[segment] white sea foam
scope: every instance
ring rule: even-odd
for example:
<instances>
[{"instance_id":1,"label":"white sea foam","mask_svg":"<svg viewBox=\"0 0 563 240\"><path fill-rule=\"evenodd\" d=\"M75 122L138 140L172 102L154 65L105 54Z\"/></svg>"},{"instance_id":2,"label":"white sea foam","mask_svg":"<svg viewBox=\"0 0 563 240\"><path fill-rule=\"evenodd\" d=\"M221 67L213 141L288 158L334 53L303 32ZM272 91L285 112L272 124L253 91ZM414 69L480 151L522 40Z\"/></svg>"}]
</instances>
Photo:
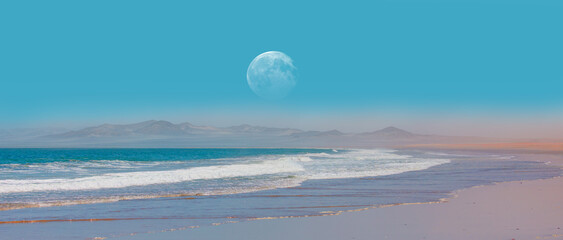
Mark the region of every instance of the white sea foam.
<instances>
[{"instance_id":1,"label":"white sea foam","mask_svg":"<svg viewBox=\"0 0 563 240\"><path fill-rule=\"evenodd\" d=\"M345 152L333 152L332 154L324 153L308 153L304 155L309 157L330 158L340 158L350 160L380 160L384 159L389 160L408 159L413 156L405 155L395 154L396 150L378 149L353 149Z\"/></svg>"},{"instance_id":2,"label":"white sea foam","mask_svg":"<svg viewBox=\"0 0 563 240\"><path fill-rule=\"evenodd\" d=\"M303 155L296 155L298 156L294 156L282 157L277 160L280 161L290 161L305 162L309 162L313 161L310 157L306 155L302 156Z\"/></svg>"},{"instance_id":3,"label":"white sea foam","mask_svg":"<svg viewBox=\"0 0 563 240\"><path fill-rule=\"evenodd\" d=\"M307 178L312 179L329 179L352 178L383 176L397 174L406 172L423 170L435 166L451 162L445 159L435 159L431 160L427 159L422 160L415 160L408 162L403 162L399 164L388 163L386 164L367 166L353 169L349 168L336 168L329 171L324 171L314 172Z\"/></svg>"},{"instance_id":4,"label":"white sea foam","mask_svg":"<svg viewBox=\"0 0 563 240\"><path fill-rule=\"evenodd\" d=\"M157 184L166 184L182 182L194 180L226 178L252 176L269 174L286 173L304 171L303 167L295 162L294 161L264 161L260 163L224 165L199 167L166 171L152 171L132 172L110 173L97 176L69 179L60 178L56 179L14 180L0 180L0 193L28 192L41 191L58 191L81 190L89 190L138 186Z\"/></svg>"},{"instance_id":5,"label":"white sea foam","mask_svg":"<svg viewBox=\"0 0 563 240\"><path fill-rule=\"evenodd\" d=\"M10 179L0 180L0 194L48 191L67 191L111 189L160 184L171 184L199 180L225 179L239 177L250 177L246 179L238 179L237 182L244 181L236 192L252 189L258 189L294 186L308 179L331 179L369 177L397 174L405 172L422 170L449 162L447 159L417 158L407 155L398 154L393 150L355 149L357 150L341 150L329 153L312 153L292 155L268 155L220 160L221 165L192 167L188 168L180 162L163 161L159 162L141 162L112 160L112 161L101 160L85 162L64 162L32 165L35 171L62 172L66 169L86 171L86 175L79 175L72 178L26 179ZM155 171L145 171L159 164L167 164L165 170ZM225 185L220 184L212 188L213 191L232 191ZM206 189L206 183L198 182L198 189ZM279 181L280 177L291 177L287 180ZM106 171L99 174L100 169Z\"/></svg>"},{"instance_id":6,"label":"white sea foam","mask_svg":"<svg viewBox=\"0 0 563 240\"><path fill-rule=\"evenodd\" d=\"M304 154L304 156L311 157L330 157L331 155L332 154L324 153L306 153L308 154Z\"/></svg>"}]
</instances>

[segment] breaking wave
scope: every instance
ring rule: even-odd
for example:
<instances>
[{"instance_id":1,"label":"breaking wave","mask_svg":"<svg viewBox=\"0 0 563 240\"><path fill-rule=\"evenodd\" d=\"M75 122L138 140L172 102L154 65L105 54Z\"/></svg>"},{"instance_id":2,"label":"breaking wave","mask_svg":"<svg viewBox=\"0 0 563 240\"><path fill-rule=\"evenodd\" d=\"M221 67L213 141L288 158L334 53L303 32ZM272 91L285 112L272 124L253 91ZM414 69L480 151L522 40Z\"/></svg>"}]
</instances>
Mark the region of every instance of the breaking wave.
<instances>
[{"instance_id":1,"label":"breaking wave","mask_svg":"<svg viewBox=\"0 0 563 240\"><path fill-rule=\"evenodd\" d=\"M110 173L97 176L69 179L62 178L58 179L18 180L0 180L0 193L28 192L39 191L55 191L88 190L114 188L121 188L135 186L140 186L158 184L166 184L197 180L227 178L296 172L304 170L302 166L292 161L265 161L261 163L249 164L240 164L198 167L183 169L164 171L124 172L118 173Z\"/></svg>"},{"instance_id":2,"label":"breaking wave","mask_svg":"<svg viewBox=\"0 0 563 240\"><path fill-rule=\"evenodd\" d=\"M114 196L125 196L121 188L138 187L133 191L136 196L154 196L163 194L162 189L166 190L165 194L182 194L193 191L215 194L235 193L296 186L309 179L334 179L382 176L422 170L449 162L447 159L419 158L398 153L392 150L370 149L342 150L314 153L264 155L249 157L214 159L198 162L166 161L145 161L99 160L39 163L26 165L10 164L1 164L0 169L16 177L0 180L0 194L23 194L31 192L51 192L55 200L69 198L92 197L91 193L82 193L78 191L102 191L93 195L99 198L106 198ZM165 184L162 188L158 184Z\"/></svg>"}]
</instances>

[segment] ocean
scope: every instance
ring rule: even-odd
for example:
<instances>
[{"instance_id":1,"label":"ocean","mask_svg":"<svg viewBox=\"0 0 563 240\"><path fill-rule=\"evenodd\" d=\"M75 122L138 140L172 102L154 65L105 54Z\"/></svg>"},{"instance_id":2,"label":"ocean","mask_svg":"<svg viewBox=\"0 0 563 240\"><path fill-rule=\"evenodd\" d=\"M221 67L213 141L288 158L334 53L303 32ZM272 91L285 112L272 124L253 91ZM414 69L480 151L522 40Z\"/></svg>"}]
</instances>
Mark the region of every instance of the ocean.
<instances>
[{"instance_id":1,"label":"ocean","mask_svg":"<svg viewBox=\"0 0 563 240\"><path fill-rule=\"evenodd\" d=\"M449 196L455 190L497 182L548 178L561 175L561 169L537 162L512 159L518 156L487 153L460 153L413 150L373 149L0 149L0 234L7 239L81 239L108 238L180 230L253 220L338 214L346 211L408 203L434 202Z\"/></svg>"}]
</instances>

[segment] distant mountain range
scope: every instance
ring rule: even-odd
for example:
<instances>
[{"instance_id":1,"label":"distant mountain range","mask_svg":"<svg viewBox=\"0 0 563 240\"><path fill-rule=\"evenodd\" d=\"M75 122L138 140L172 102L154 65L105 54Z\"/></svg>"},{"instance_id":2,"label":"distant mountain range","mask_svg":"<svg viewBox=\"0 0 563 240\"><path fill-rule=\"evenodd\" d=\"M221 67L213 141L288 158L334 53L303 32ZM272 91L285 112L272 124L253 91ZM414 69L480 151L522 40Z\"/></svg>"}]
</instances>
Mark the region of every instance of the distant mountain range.
<instances>
[{"instance_id":1,"label":"distant mountain range","mask_svg":"<svg viewBox=\"0 0 563 240\"><path fill-rule=\"evenodd\" d=\"M142 136L173 136L211 132L216 132L218 129L211 127L203 127L195 126L189 123L174 124L167 121L161 121L152 120L133 124L105 124L93 127L90 127L75 131L70 131L65 133L52 135L47 137L65 138L88 137L119 137Z\"/></svg>"},{"instance_id":2,"label":"distant mountain range","mask_svg":"<svg viewBox=\"0 0 563 240\"><path fill-rule=\"evenodd\" d=\"M371 132L359 133L344 133L338 130L320 131L306 131L299 129L256 126L246 124L228 127L198 126L186 122L177 124L161 120L152 120L131 124L105 124L73 131L53 130L0 131L0 147L340 147L366 147L389 146L400 144L481 141L489 141L491 139L463 137L452 137L416 134L394 127L389 127Z\"/></svg>"},{"instance_id":3,"label":"distant mountain range","mask_svg":"<svg viewBox=\"0 0 563 240\"><path fill-rule=\"evenodd\" d=\"M144 136L175 136L173 137L192 135L226 135L233 134L256 135L279 136L288 136L296 138L317 137L323 137L353 135L343 133L337 130L323 131L308 131L292 128L279 128L258 126L254 126L246 124L222 128L209 126L196 126L187 122L176 124L167 121L159 120L152 120L131 124L106 124L58 134L47 135L46 137L61 138L100 137L121 137ZM388 127L383 129L371 132L356 134L354 135L375 138L390 138L394 139L420 136L395 127Z\"/></svg>"},{"instance_id":4,"label":"distant mountain range","mask_svg":"<svg viewBox=\"0 0 563 240\"><path fill-rule=\"evenodd\" d=\"M383 129L371 132L360 134L363 136L381 138L390 138L394 139L403 138L410 138L418 136L421 136L401 129L399 129L391 126Z\"/></svg>"},{"instance_id":5,"label":"distant mountain range","mask_svg":"<svg viewBox=\"0 0 563 240\"><path fill-rule=\"evenodd\" d=\"M61 138L92 137L120 137L143 136L172 136L176 137L180 136L199 135L214 135L237 134L259 134L279 136L290 135L305 132L299 129L285 128L274 128L270 127L254 126L246 124L223 128L208 126L196 126L187 122L178 124L174 124L170 122L161 120L159 121L151 120L133 124L126 124L122 125L114 124L105 124L98 126L85 128L80 130L67 132L60 134L49 135L48 137Z\"/></svg>"}]
</instances>

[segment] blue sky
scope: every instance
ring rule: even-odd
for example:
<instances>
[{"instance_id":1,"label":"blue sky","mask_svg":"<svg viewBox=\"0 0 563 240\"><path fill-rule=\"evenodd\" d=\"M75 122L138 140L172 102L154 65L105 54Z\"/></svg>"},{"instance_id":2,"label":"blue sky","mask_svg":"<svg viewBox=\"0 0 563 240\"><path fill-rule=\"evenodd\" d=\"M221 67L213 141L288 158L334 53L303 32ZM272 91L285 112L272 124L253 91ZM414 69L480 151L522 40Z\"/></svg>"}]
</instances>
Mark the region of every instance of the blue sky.
<instances>
[{"instance_id":1,"label":"blue sky","mask_svg":"<svg viewBox=\"0 0 563 240\"><path fill-rule=\"evenodd\" d=\"M340 128L358 119L362 128L373 128L397 121L412 127L406 119L450 119L450 129L455 119L499 120L499 116L533 125L533 116L560 120L563 110L563 30L563 3L559 1L349 1L340 3L291 1L43 1L0 2L0 128L55 125L77 126L107 122L129 122L156 119L225 125L245 122L294 126L315 126ZM267 101L256 96L249 88L245 78L248 65L257 54L272 50L281 51L292 57L299 72L299 80L293 92L281 101Z\"/></svg>"}]
</instances>

